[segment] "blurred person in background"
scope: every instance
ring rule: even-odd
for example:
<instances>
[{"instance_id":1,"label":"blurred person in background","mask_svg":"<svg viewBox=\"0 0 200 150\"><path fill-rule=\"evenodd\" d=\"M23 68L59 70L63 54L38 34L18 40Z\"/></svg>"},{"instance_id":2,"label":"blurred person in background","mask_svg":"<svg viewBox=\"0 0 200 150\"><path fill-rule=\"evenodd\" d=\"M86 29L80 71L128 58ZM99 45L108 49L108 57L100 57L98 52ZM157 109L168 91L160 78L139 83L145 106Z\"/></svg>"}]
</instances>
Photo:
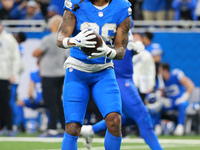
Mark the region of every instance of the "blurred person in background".
<instances>
[{"instance_id":1,"label":"blurred person in background","mask_svg":"<svg viewBox=\"0 0 200 150\"><path fill-rule=\"evenodd\" d=\"M163 105L163 107L161 111L161 113L154 114L152 117L152 119L154 123L154 125L159 125L161 120L161 114L164 114L172 110L176 110L178 111L177 118L177 125L174 132L174 135L182 136L184 133L184 125L186 114L186 109L188 105L188 100L194 88L194 84L193 83L180 69L176 69L170 70L170 66L166 63L164 63L159 66L159 72L163 78L165 87L164 88L164 97L168 99L165 99L171 102L167 105Z\"/></svg>"},{"instance_id":2,"label":"blurred person in background","mask_svg":"<svg viewBox=\"0 0 200 150\"><path fill-rule=\"evenodd\" d=\"M141 51L136 55L134 55L132 60L133 60L134 67L134 72L133 76L134 82L139 91L139 93L144 103L144 100L146 96L146 94L150 93L154 91L155 83L156 82L155 79L156 72L155 71L155 65L153 57L150 52L144 49L145 50ZM138 33L134 33L133 36L134 41L142 41L142 35Z\"/></svg>"},{"instance_id":3,"label":"blurred person in background","mask_svg":"<svg viewBox=\"0 0 200 150\"><path fill-rule=\"evenodd\" d=\"M13 125L12 118L12 111L9 102L10 96L11 84L18 80L17 79L20 68L21 59L19 50L19 46L12 34L10 34L3 30L3 27L0 23L0 69L1 67L0 76L0 112L1 124L3 124L5 130L1 131L1 133L0 134L5 135L11 136L15 136L15 133L13 132L12 125Z\"/></svg>"},{"instance_id":4,"label":"blurred person in background","mask_svg":"<svg viewBox=\"0 0 200 150\"><path fill-rule=\"evenodd\" d=\"M42 85L41 80L40 73L39 69L38 70L34 71L33 70L30 74L30 80L28 94L28 98L22 100L18 99L16 103L19 106L23 107L25 106L32 109L37 109L41 117L38 122L39 124L39 130L41 131L45 131L47 128L48 121L44 118L47 118L46 107L45 108L42 92ZM38 68L41 68L40 67L40 57L37 62ZM26 129L28 130L27 127Z\"/></svg>"},{"instance_id":5,"label":"blurred person in background","mask_svg":"<svg viewBox=\"0 0 200 150\"><path fill-rule=\"evenodd\" d=\"M195 13L198 18L199 21L200 19L200 0L198 0L195 11Z\"/></svg>"},{"instance_id":6,"label":"blurred person in background","mask_svg":"<svg viewBox=\"0 0 200 150\"><path fill-rule=\"evenodd\" d=\"M43 96L45 104L49 112L49 118L50 116L48 131L40 136L43 137L47 137L58 136L60 135L57 130L57 121L59 120L61 123L63 131L64 132L65 125L63 107L61 96L62 96L62 91L64 79L65 72L63 68L63 65L66 58L64 50L57 47L56 42L58 28L62 20L62 16L56 15L49 20L49 28L51 32L52 33L48 35L43 38L39 48L35 49L33 53L34 58L35 57L41 57L40 74L42 78L42 84Z\"/></svg>"},{"instance_id":7,"label":"blurred person in background","mask_svg":"<svg viewBox=\"0 0 200 150\"><path fill-rule=\"evenodd\" d=\"M31 108L35 108L39 106L43 106L43 101L42 90L42 86L40 74L39 70L35 70L37 71L32 71L30 74L30 80L28 94L28 98L27 98L24 100L19 100L18 99L17 104L21 106L26 106ZM37 63L38 65L39 66L40 61L39 59ZM35 95L34 96L34 91L37 94Z\"/></svg>"},{"instance_id":8,"label":"blurred person in background","mask_svg":"<svg viewBox=\"0 0 200 150\"><path fill-rule=\"evenodd\" d=\"M8 19L9 17L9 13L13 6L13 0L0 0L0 19Z\"/></svg>"},{"instance_id":9,"label":"blurred person in background","mask_svg":"<svg viewBox=\"0 0 200 150\"><path fill-rule=\"evenodd\" d=\"M136 55L134 55L133 60L132 58L134 65L134 73L133 77L135 84L137 87L141 98L144 103L147 107L148 108L147 98L153 96L158 99L160 97L160 93L158 89L157 89L159 82L157 81L156 83L156 77L155 79L156 74L155 63L153 57L151 53L145 49ZM134 40L135 41L142 41L142 35L138 33L134 33L136 34L133 34ZM158 136L157 130L155 130L155 132ZM155 129L157 129L156 127Z\"/></svg>"},{"instance_id":10,"label":"blurred person in background","mask_svg":"<svg viewBox=\"0 0 200 150\"><path fill-rule=\"evenodd\" d=\"M177 20L197 20L197 17L195 13L195 9L197 4L197 0L174 0L172 4L172 8L175 10L175 14L174 19Z\"/></svg>"},{"instance_id":11,"label":"blurred person in background","mask_svg":"<svg viewBox=\"0 0 200 150\"><path fill-rule=\"evenodd\" d=\"M20 53L22 57L23 55L23 50L24 50L22 45L21 44L26 41L27 38L25 33L23 32L17 32L19 33L14 33L13 35L17 41L19 45Z\"/></svg>"},{"instance_id":12,"label":"blurred person in background","mask_svg":"<svg viewBox=\"0 0 200 150\"><path fill-rule=\"evenodd\" d=\"M145 49L151 53L154 59L154 60L156 67L156 74L158 74L158 68L159 64L161 61L162 52L162 48L160 44L156 43L153 42L153 37L154 37L153 33L149 32L144 32L142 38L142 40L145 46Z\"/></svg>"},{"instance_id":13,"label":"blurred person in background","mask_svg":"<svg viewBox=\"0 0 200 150\"><path fill-rule=\"evenodd\" d=\"M143 2L142 7L144 20L165 20L166 15L167 3L168 0L143 0Z\"/></svg>"},{"instance_id":14,"label":"blurred person in background","mask_svg":"<svg viewBox=\"0 0 200 150\"><path fill-rule=\"evenodd\" d=\"M142 4L143 0L129 0L130 4L131 2L132 13L133 11L132 16L132 18L135 20L143 20L142 8Z\"/></svg>"},{"instance_id":15,"label":"blurred person in background","mask_svg":"<svg viewBox=\"0 0 200 150\"><path fill-rule=\"evenodd\" d=\"M166 13L166 19L169 20L174 20L174 9L172 8L172 4L173 0L167 0L167 13L166 11L167 15Z\"/></svg>"},{"instance_id":16,"label":"blurred person in background","mask_svg":"<svg viewBox=\"0 0 200 150\"><path fill-rule=\"evenodd\" d=\"M36 2L33 0L29 0L31 1L24 1L19 5L13 9L12 9L10 13L10 17L11 19L28 20L41 20L45 18L43 16L40 9L40 5Z\"/></svg>"},{"instance_id":17,"label":"blurred person in background","mask_svg":"<svg viewBox=\"0 0 200 150\"><path fill-rule=\"evenodd\" d=\"M64 2L65 4L65 0L51 0L50 3L50 5L56 5L59 9L59 13L58 14L62 16L64 12L63 7Z\"/></svg>"},{"instance_id":18,"label":"blurred person in background","mask_svg":"<svg viewBox=\"0 0 200 150\"><path fill-rule=\"evenodd\" d=\"M50 4L51 0L35 0L40 6L42 14L44 15L42 16L46 16L47 14L47 9ZM60 1L61 0L59 0L59 1Z\"/></svg>"},{"instance_id":19,"label":"blurred person in background","mask_svg":"<svg viewBox=\"0 0 200 150\"><path fill-rule=\"evenodd\" d=\"M14 3L12 7L12 10L19 6L24 0L15 0L13 1Z\"/></svg>"},{"instance_id":20,"label":"blurred person in background","mask_svg":"<svg viewBox=\"0 0 200 150\"><path fill-rule=\"evenodd\" d=\"M59 11L59 10L58 6L54 5L49 5L47 9L47 13L46 20L48 23L48 20L52 17L56 15L58 15Z\"/></svg>"},{"instance_id":21,"label":"blurred person in background","mask_svg":"<svg viewBox=\"0 0 200 150\"><path fill-rule=\"evenodd\" d=\"M16 81L15 82L11 84L11 90L10 105L12 109L13 118L13 122L14 130L18 130L17 129L22 121L23 119L23 112L22 107L16 105L17 93L17 89L19 81L20 75L23 71L24 70L24 66L21 58L20 61L19 71L17 75L18 76ZM26 36L24 32L20 32L18 33L14 33L13 35L16 40L18 43L19 44L19 48L21 56L22 58L23 49L21 45L21 43L25 41L26 40Z\"/></svg>"},{"instance_id":22,"label":"blurred person in background","mask_svg":"<svg viewBox=\"0 0 200 150\"><path fill-rule=\"evenodd\" d=\"M142 40L145 46L145 49L149 52L150 52L153 57L153 58L155 65L155 86L153 91L151 92L154 92L157 98L161 97L163 93L164 83L162 77L158 72L158 68L162 58L162 54L163 52L160 44L156 43L153 42L153 40L154 34L150 32L144 32L142 36Z\"/></svg>"},{"instance_id":23,"label":"blurred person in background","mask_svg":"<svg viewBox=\"0 0 200 150\"><path fill-rule=\"evenodd\" d=\"M200 0L198 0L195 11L195 13L198 18L199 21L200 19Z\"/></svg>"}]
</instances>

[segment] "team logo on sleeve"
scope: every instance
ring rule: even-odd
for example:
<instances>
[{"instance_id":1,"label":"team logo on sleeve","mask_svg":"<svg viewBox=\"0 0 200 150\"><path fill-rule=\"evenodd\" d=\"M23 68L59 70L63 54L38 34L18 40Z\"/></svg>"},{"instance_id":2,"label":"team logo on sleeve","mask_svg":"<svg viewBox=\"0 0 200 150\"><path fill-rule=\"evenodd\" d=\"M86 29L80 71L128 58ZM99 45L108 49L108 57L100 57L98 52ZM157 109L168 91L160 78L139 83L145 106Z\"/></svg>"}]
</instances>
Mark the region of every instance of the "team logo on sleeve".
<instances>
[{"instance_id":1,"label":"team logo on sleeve","mask_svg":"<svg viewBox=\"0 0 200 150\"><path fill-rule=\"evenodd\" d=\"M64 3L67 8L72 9L72 4L71 0L65 0L65 3Z\"/></svg>"}]
</instances>

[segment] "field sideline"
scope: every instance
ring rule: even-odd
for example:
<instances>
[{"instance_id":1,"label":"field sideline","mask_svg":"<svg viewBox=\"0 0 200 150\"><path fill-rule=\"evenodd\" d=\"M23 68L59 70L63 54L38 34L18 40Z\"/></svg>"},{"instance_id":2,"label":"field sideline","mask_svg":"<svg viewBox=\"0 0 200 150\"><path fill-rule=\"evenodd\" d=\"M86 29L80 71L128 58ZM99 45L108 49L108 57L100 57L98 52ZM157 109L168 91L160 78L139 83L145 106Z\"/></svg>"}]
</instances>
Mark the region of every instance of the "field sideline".
<instances>
[{"instance_id":1,"label":"field sideline","mask_svg":"<svg viewBox=\"0 0 200 150\"><path fill-rule=\"evenodd\" d=\"M3 150L60 150L62 138L47 138L27 137L0 137L0 149ZM200 150L200 138L199 136L192 139L187 139L188 137L183 138L185 137L178 138L180 137L174 137L165 139L161 138L159 140L164 149L165 150ZM143 139L133 138L129 138L131 139L123 139L122 142L121 150L150 150L148 146L145 144ZM95 138L94 137L92 146L93 146L91 150L104 150L103 144L104 140L103 138ZM79 138L78 143L78 150L87 150L84 146L83 144L84 140L83 138Z\"/></svg>"}]
</instances>

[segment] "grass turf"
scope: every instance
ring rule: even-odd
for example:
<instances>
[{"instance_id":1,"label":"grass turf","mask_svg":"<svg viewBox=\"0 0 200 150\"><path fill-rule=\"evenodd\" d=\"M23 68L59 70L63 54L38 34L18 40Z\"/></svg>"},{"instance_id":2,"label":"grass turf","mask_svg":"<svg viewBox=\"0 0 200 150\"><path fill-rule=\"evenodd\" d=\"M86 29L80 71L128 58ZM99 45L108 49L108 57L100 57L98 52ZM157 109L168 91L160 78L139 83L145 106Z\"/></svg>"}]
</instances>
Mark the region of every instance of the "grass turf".
<instances>
[{"instance_id":1,"label":"grass turf","mask_svg":"<svg viewBox=\"0 0 200 150\"><path fill-rule=\"evenodd\" d=\"M0 142L0 149L3 150L57 150L61 149L61 142L52 143L40 142ZM200 144L196 145L185 145L184 143L174 144L166 143L168 144L162 144L164 150L200 150ZM132 150L136 149L145 150L150 150L146 144L142 143L122 143L121 150ZM92 146L93 146L92 150L103 150L103 143L93 143ZM78 148L79 148L82 150L86 149L81 141L78 144Z\"/></svg>"},{"instance_id":2,"label":"grass turf","mask_svg":"<svg viewBox=\"0 0 200 150\"><path fill-rule=\"evenodd\" d=\"M6 139L5 137L0 137L0 150L60 150L61 148L61 142L62 138L58 139L60 140L59 142L43 141L37 142L33 140L33 141L16 141L18 140L9 141L3 140ZM164 149L165 150L200 150L200 135L196 135L192 136L183 136L179 137L175 136L159 136L159 139ZM129 140L123 140L122 143L121 150L150 150L147 145L133 136L132 137L131 135ZM93 148L90 150L104 150L103 143L103 138L97 138L99 139L94 139L94 141L92 144ZM35 138L37 135L18 134L18 138L20 139L22 137L30 138L33 139L31 137ZM83 138L82 140L78 142L78 149L83 150L87 150L84 146L82 141L84 141ZM176 143L172 142L178 139L180 139L181 140L174 142ZM12 139L13 138L6 138L8 139ZM197 141L195 143L195 140L199 140Z\"/></svg>"}]
</instances>

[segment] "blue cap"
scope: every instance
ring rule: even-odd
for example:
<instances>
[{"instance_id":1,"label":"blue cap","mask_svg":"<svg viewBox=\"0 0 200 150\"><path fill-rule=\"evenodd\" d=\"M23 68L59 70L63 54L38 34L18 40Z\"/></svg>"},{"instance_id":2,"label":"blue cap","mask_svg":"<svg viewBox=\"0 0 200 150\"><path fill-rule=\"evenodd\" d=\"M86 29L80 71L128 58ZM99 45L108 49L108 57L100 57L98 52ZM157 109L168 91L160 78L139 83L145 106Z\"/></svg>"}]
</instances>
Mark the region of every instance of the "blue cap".
<instances>
[{"instance_id":1,"label":"blue cap","mask_svg":"<svg viewBox=\"0 0 200 150\"><path fill-rule=\"evenodd\" d=\"M58 6L54 5L49 5L47 11L53 11L58 13L59 11L59 10Z\"/></svg>"}]
</instances>

